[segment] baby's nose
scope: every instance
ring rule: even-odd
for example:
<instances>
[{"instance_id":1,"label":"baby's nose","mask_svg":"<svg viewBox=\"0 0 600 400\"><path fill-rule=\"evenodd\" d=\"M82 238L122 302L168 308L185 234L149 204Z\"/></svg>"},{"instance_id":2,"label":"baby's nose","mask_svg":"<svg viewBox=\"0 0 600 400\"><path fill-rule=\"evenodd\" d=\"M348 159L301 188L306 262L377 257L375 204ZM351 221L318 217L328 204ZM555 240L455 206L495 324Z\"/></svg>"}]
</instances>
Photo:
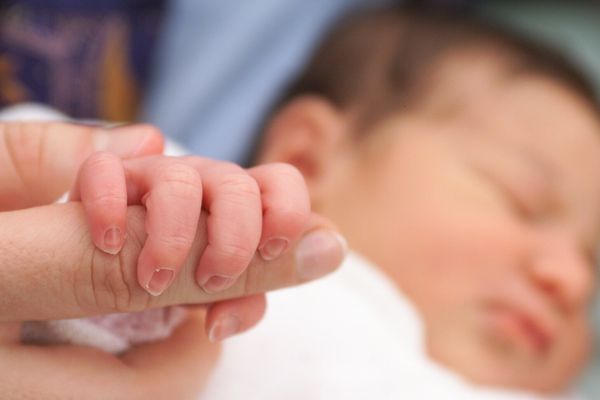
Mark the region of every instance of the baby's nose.
<instances>
[{"instance_id":1,"label":"baby's nose","mask_svg":"<svg viewBox=\"0 0 600 400\"><path fill-rule=\"evenodd\" d=\"M534 284L554 301L557 305L565 310L574 310L586 304L590 297L594 284L594 275L592 271L595 267L579 243L566 235L553 235L553 237L543 240L532 255L529 264L528 273Z\"/></svg>"}]
</instances>

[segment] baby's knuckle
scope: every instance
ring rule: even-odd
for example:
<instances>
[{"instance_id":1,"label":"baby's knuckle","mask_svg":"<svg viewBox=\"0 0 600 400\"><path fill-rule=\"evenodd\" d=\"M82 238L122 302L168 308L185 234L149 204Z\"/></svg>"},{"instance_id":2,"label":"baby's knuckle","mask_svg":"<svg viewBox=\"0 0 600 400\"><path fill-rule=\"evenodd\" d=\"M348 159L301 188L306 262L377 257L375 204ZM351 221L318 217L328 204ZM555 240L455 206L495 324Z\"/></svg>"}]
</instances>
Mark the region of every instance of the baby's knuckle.
<instances>
[{"instance_id":1,"label":"baby's knuckle","mask_svg":"<svg viewBox=\"0 0 600 400\"><path fill-rule=\"evenodd\" d=\"M169 249L169 252L175 252L180 253L189 251L192 246L194 237L192 233L186 235L185 230L181 230L181 231L167 235L162 235L156 238L157 245L163 248Z\"/></svg>"},{"instance_id":2,"label":"baby's knuckle","mask_svg":"<svg viewBox=\"0 0 600 400\"><path fill-rule=\"evenodd\" d=\"M232 197L244 199L257 198L260 196L260 190L256 181L246 174L232 174L223 178L221 182L221 186L224 191L232 196Z\"/></svg>"},{"instance_id":3,"label":"baby's knuckle","mask_svg":"<svg viewBox=\"0 0 600 400\"><path fill-rule=\"evenodd\" d=\"M211 171L214 173L218 173L222 175L228 175L243 174L245 170L240 166L232 162L224 161L215 161L211 163Z\"/></svg>"},{"instance_id":4,"label":"baby's knuckle","mask_svg":"<svg viewBox=\"0 0 600 400\"><path fill-rule=\"evenodd\" d=\"M293 230L298 230L303 228L309 221L310 213L308 209L294 208L290 206L277 210L269 210L272 214L272 218L276 219L280 223L285 225L288 229Z\"/></svg>"},{"instance_id":5,"label":"baby's knuckle","mask_svg":"<svg viewBox=\"0 0 600 400\"><path fill-rule=\"evenodd\" d=\"M200 176L196 169L189 165L181 161L171 161L162 165L161 170L161 178L166 181L179 182L187 184L198 184L200 180Z\"/></svg>"},{"instance_id":6,"label":"baby's knuckle","mask_svg":"<svg viewBox=\"0 0 600 400\"><path fill-rule=\"evenodd\" d=\"M98 168L101 169L105 168L106 166L114 164L116 162L120 162L119 158L115 155L109 152L96 152L89 156L85 162L83 167L94 169Z\"/></svg>"},{"instance_id":7,"label":"baby's knuckle","mask_svg":"<svg viewBox=\"0 0 600 400\"><path fill-rule=\"evenodd\" d=\"M124 193L119 193L115 191L110 191L110 190L105 193L97 193L93 198L89 200L90 205L88 206L97 209L104 210L111 209L115 207L126 206L126 198Z\"/></svg>"},{"instance_id":8,"label":"baby's knuckle","mask_svg":"<svg viewBox=\"0 0 600 400\"><path fill-rule=\"evenodd\" d=\"M277 162L275 163L267 164L266 167L275 174L281 177L285 178L294 182L304 182L304 179L300 171L294 166L286 163Z\"/></svg>"},{"instance_id":9,"label":"baby's knuckle","mask_svg":"<svg viewBox=\"0 0 600 400\"><path fill-rule=\"evenodd\" d=\"M236 265L242 265L246 266L249 262L256 249L246 244L245 245L246 241L238 241L235 243L229 243L225 244L223 243L218 246L216 250L222 257L228 259L232 263Z\"/></svg>"},{"instance_id":10,"label":"baby's knuckle","mask_svg":"<svg viewBox=\"0 0 600 400\"><path fill-rule=\"evenodd\" d=\"M162 169L160 175L160 181L165 185L169 186L170 189L178 193L185 193L191 196L198 196L201 192L202 183L200 175L194 168L182 162L173 162L165 165Z\"/></svg>"}]
</instances>

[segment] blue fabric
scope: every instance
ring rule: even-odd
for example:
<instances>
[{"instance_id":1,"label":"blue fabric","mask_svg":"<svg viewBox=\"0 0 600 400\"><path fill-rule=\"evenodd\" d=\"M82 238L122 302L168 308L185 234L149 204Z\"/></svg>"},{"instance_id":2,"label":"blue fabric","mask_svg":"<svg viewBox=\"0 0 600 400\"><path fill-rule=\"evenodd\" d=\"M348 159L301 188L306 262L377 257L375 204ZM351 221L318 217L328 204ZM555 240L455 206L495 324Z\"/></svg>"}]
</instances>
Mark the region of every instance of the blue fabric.
<instances>
[{"instance_id":1,"label":"blue fabric","mask_svg":"<svg viewBox=\"0 0 600 400\"><path fill-rule=\"evenodd\" d=\"M386 0L262 0L243 1L235 0L172 0L157 53L156 70L143 116L144 120L156 124L168 135L184 144L197 154L239 162L246 161L254 139L253 134L261 124L265 114L283 86L299 69L324 32L340 15L351 10L390 3Z\"/></svg>"}]
</instances>

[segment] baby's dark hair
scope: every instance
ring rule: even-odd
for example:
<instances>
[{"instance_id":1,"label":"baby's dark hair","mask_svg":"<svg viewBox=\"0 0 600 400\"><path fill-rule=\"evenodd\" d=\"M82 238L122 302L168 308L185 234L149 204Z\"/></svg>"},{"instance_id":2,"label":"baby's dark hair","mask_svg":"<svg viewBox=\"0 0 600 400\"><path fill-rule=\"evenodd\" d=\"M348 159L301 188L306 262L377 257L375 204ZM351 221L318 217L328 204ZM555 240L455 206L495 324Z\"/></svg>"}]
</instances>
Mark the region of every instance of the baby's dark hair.
<instances>
[{"instance_id":1,"label":"baby's dark hair","mask_svg":"<svg viewBox=\"0 0 600 400\"><path fill-rule=\"evenodd\" d=\"M391 112L418 106L419 101L430 94L425 88L434 69L442 58L451 51L471 48L492 54L498 54L506 61L507 75L531 73L548 77L570 88L595 107L595 94L588 82L566 58L552 49L530 41L506 29L492 23L479 20L465 10L452 13L400 7L394 7L360 13L346 18L334 29L317 50L301 76L294 82L281 100L280 105L300 95L316 95L324 98L343 110L357 110L359 124L367 124Z\"/></svg>"}]
</instances>

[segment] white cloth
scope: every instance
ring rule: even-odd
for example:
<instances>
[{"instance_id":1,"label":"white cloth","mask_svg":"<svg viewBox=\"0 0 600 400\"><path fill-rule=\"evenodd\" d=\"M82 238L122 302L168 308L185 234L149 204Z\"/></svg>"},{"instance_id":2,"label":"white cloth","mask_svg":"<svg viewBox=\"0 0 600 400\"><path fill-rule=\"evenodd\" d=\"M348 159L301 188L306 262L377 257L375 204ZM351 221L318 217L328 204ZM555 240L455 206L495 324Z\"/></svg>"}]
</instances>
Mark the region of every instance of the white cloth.
<instances>
[{"instance_id":1,"label":"white cloth","mask_svg":"<svg viewBox=\"0 0 600 400\"><path fill-rule=\"evenodd\" d=\"M355 254L351 254L339 271L330 277L301 287L274 293L269 296L269 308L263 322L249 332L225 342L222 357L200 400L221 400L258 399L265 400L384 399L539 399L534 395L495 391L475 387L429 360L425 354L422 327L417 314L409 302L390 282L365 260Z\"/></svg>"}]
</instances>

